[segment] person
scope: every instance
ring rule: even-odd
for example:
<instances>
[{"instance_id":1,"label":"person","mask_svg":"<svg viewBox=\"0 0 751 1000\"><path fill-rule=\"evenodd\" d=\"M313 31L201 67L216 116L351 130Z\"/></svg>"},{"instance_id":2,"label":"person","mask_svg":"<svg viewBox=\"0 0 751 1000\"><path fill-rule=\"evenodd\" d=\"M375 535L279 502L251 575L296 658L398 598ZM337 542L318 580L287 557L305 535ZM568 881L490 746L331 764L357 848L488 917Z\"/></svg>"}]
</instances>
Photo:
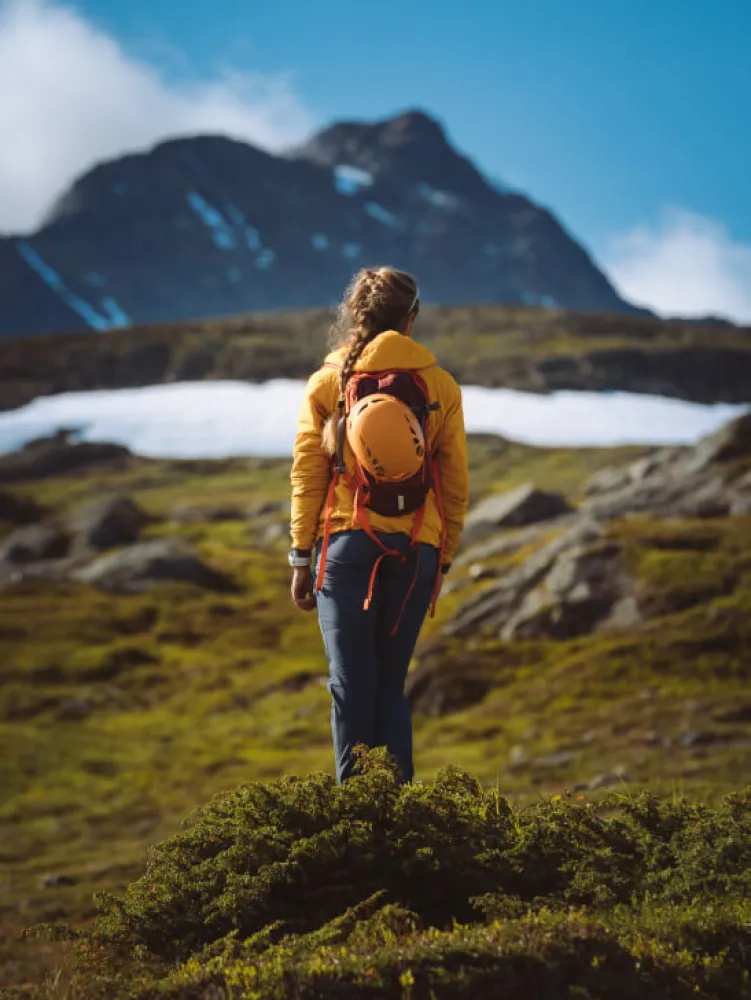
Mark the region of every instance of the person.
<instances>
[{"instance_id":1,"label":"person","mask_svg":"<svg viewBox=\"0 0 751 1000\"><path fill-rule=\"evenodd\" d=\"M408 669L423 623L459 546L468 500L467 448L460 387L426 347L412 337L420 306L417 279L404 271L384 267L358 272L347 290L334 329L339 345L307 383L298 423L291 474L292 599L301 611L317 611L329 672L328 688L332 701L332 730L338 783L350 778L356 765L354 746L385 746L397 760L404 783L413 780L412 725L410 707L404 691Z\"/></svg>"}]
</instances>

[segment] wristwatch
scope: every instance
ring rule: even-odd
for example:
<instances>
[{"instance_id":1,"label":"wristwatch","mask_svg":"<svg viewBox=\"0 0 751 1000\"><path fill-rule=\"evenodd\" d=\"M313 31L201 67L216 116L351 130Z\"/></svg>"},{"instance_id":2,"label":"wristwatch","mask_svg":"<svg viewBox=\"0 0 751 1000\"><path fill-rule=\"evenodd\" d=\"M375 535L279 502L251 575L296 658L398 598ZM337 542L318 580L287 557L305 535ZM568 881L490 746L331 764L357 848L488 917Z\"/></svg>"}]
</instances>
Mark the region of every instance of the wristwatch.
<instances>
[{"instance_id":1,"label":"wristwatch","mask_svg":"<svg viewBox=\"0 0 751 1000\"><path fill-rule=\"evenodd\" d=\"M288 556L288 562L290 567L295 568L309 568L311 561L311 554L310 550L292 549Z\"/></svg>"}]
</instances>

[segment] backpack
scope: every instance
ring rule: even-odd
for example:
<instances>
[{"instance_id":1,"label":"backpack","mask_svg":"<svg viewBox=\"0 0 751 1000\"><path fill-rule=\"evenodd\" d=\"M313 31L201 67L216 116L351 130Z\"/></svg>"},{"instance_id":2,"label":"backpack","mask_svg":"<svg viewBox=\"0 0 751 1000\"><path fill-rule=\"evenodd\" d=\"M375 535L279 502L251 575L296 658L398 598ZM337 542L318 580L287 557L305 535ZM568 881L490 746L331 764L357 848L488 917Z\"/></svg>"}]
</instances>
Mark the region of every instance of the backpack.
<instances>
[{"instance_id":1,"label":"backpack","mask_svg":"<svg viewBox=\"0 0 751 1000\"><path fill-rule=\"evenodd\" d=\"M384 558L393 557L406 561L407 556L385 545L374 532L368 516L369 509L386 518L414 514L410 540L410 549L416 548L429 492L433 489L441 520L441 545L438 569L431 607L431 617L434 616L440 585L446 534L439 478L435 460L427 447L427 427L430 414L440 408L439 402L431 402L427 384L418 372L410 369L391 369L378 372L355 372L348 381L344 399L339 402L340 412L337 428L337 449L332 461L332 472L326 504L322 547L316 585L317 590L322 589L337 485L342 478L354 493L353 527L363 529L382 551L375 563L370 579L364 610L370 609L378 570ZM387 394L400 400L412 411L421 427L426 445L421 468L408 479L397 482L378 480L361 464L353 452L353 471L348 475L345 465L344 452L349 414L358 402L374 394ZM418 560L413 580L392 633L396 632L419 575L419 547ZM339 368L329 362L330 367Z\"/></svg>"}]
</instances>

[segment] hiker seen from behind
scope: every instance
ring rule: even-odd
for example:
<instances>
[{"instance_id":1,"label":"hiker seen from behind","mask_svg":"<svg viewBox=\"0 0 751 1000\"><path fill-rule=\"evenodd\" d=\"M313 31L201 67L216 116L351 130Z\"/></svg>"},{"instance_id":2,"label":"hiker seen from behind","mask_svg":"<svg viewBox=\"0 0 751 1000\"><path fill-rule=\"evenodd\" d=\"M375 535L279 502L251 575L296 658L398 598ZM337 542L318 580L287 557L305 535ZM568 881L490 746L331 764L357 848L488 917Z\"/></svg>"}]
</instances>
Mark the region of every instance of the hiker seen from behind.
<instances>
[{"instance_id":1,"label":"hiker seen from behind","mask_svg":"<svg viewBox=\"0 0 751 1000\"><path fill-rule=\"evenodd\" d=\"M460 387L413 334L421 303L416 279L406 272L384 267L362 270L352 282L339 309L335 349L308 382L300 414L291 473L292 599L302 611L316 610L329 667L333 739L338 782L351 776L355 767L354 746L384 746L397 759L405 783L413 779L412 720L404 689L408 668L426 615L434 612L443 579L459 546L468 500L467 448Z\"/></svg>"}]
</instances>

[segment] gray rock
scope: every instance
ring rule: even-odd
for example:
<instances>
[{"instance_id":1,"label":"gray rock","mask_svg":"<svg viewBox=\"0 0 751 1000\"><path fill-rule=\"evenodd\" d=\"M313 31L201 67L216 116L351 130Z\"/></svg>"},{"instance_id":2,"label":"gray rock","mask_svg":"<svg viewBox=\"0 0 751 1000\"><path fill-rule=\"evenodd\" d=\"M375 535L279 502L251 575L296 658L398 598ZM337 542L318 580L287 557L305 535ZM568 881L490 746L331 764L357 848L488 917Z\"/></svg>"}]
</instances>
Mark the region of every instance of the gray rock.
<instances>
[{"instance_id":1,"label":"gray rock","mask_svg":"<svg viewBox=\"0 0 751 1000\"><path fill-rule=\"evenodd\" d=\"M72 442L70 431L62 431L54 435L32 441L19 451L0 457L0 481L8 481L43 478L70 473L91 465L104 464L121 466L132 457L128 449L119 445L103 442Z\"/></svg>"},{"instance_id":2,"label":"gray rock","mask_svg":"<svg viewBox=\"0 0 751 1000\"><path fill-rule=\"evenodd\" d=\"M742 515L751 514L751 493L748 494L737 496L732 500L729 510L730 515Z\"/></svg>"},{"instance_id":3,"label":"gray rock","mask_svg":"<svg viewBox=\"0 0 751 1000\"><path fill-rule=\"evenodd\" d=\"M469 512L466 522L464 536L465 544L471 544L500 528L520 527L543 521L547 521L570 512L572 508L560 494L539 490L531 483L512 491L487 497L478 504Z\"/></svg>"},{"instance_id":4,"label":"gray rock","mask_svg":"<svg viewBox=\"0 0 751 1000\"><path fill-rule=\"evenodd\" d=\"M260 533L258 541L261 546L265 548L269 548L276 544L286 535L287 529L286 525L276 522L270 524Z\"/></svg>"},{"instance_id":5,"label":"gray rock","mask_svg":"<svg viewBox=\"0 0 751 1000\"><path fill-rule=\"evenodd\" d=\"M289 507L288 501L265 500L250 506L246 513L247 518L252 520L257 519L271 515L286 513Z\"/></svg>"},{"instance_id":6,"label":"gray rock","mask_svg":"<svg viewBox=\"0 0 751 1000\"><path fill-rule=\"evenodd\" d=\"M559 640L566 640L587 634L605 617L609 609L607 603L595 598L581 598L555 602L546 599L541 595L533 593L527 599L522 607L509 621L502 631L500 636L505 640L511 640L548 638Z\"/></svg>"},{"instance_id":7,"label":"gray rock","mask_svg":"<svg viewBox=\"0 0 751 1000\"><path fill-rule=\"evenodd\" d=\"M522 745L514 745L509 752L509 762L512 766L517 767L523 766L529 761L530 757L528 752Z\"/></svg>"},{"instance_id":8,"label":"gray rock","mask_svg":"<svg viewBox=\"0 0 751 1000\"><path fill-rule=\"evenodd\" d=\"M669 508L669 513L678 516L703 518L722 517L729 513L732 501L726 483L722 477L716 476L705 482L698 482L692 487L685 490L684 494L673 501Z\"/></svg>"},{"instance_id":9,"label":"gray rock","mask_svg":"<svg viewBox=\"0 0 751 1000\"><path fill-rule=\"evenodd\" d=\"M712 464L729 462L741 458L751 456L751 411L723 426L717 431L706 437L694 448L690 466L691 471L699 471Z\"/></svg>"},{"instance_id":10,"label":"gray rock","mask_svg":"<svg viewBox=\"0 0 751 1000\"><path fill-rule=\"evenodd\" d=\"M685 454L685 448L661 448L643 456L626 466L616 467L608 467L596 473L583 488L587 498L615 492L633 487L657 475L665 476L671 465Z\"/></svg>"},{"instance_id":11,"label":"gray rock","mask_svg":"<svg viewBox=\"0 0 751 1000\"><path fill-rule=\"evenodd\" d=\"M608 615L598 623L598 628L616 631L627 631L642 623L643 617L635 594L626 594L614 602Z\"/></svg>"},{"instance_id":12,"label":"gray rock","mask_svg":"<svg viewBox=\"0 0 751 1000\"><path fill-rule=\"evenodd\" d=\"M593 516L603 519L619 518L638 513L657 513L664 516L702 517L724 516L728 512L731 502L726 482L720 475L708 480L705 472L700 474L686 474L684 469L672 468L639 482L632 483L621 489L591 497L584 502L583 509Z\"/></svg>"},{"instance_id":13,"label":"gray rock","mask_svg":"<svg viewBox=\"0 0 751 1000\"><path fill-rule=\"evenodd\" d=\"M608 774L599 774L589 781L586 786L588 790L596 790L617 785L624 779L613 772Z\"/></svg>"},{"instance_id":14,"label":"gray rock","mask_svg":"<svg viewBox=\"0 0 751 1000\"><path fill-rule=\"evenodd\" d=\"M497 578L500 572L492 567L487 566L480 563L475 563L469 567L468 574L469 578L474 582L480 582L489 579Z\"/></svg>"},{"instance_id":15,"label":"gray rock","mask_svg":"<svg viewBox=\"0 0 751 1000\"><path fill-rule=\"evenodd\" d=\"M62 887L70 887L77 884L77 880L73 876L62 874L50 874L40 878L40 888L47 889Z\"/></svg>"},{"instance_id":16,"label":"gray rock","mask_svg":"<svg viewBox=\"0 0 751 1000\"><path fill-rule=\"evenodd\" d=\"M550 595L557 599L586 599L614 589L613 576L614 569L618 566L621 553L621 545L617 542L610 541L588 545L581 545L570 548L560 554L546 579L546 588Z\"/></svg>"},{"instance_id":17,"label":"gray rock","mask_svg":"<svg viewBox=\"0 0 751 1000\"><path fill-rule=\"evenodd\" d=\"M575 758L575 754L570 751L559 751L537 758L534 762L536 767L547 769L559 769L569 766Z\"/></svg>"},{"instance_id":18,"label":"gray rock","mask_svg":"<svg viewBox=\"0 0 751 1000\"><path fill-rule=\"evenodd\" d=\"M129 496L114 496L97 500L74 511L68 522L72 530L76 532L79 541L87 547L99 550L105 550L118 546L132 544L138 540L142 528L152 520Z\"/></svg>"},{"instance_id":19,"label":"gray rock","mask_svg":"<svg viewBox=\"0 0 751 1000\"><path fill-rule=\"evenodd\" d=\"M183 525L201 523L220 523L230 521L244 521L248 518L244 509L235 505L222 505L210 508L200 508L194 505L180 504L173 508L170 514L170 520L174 523Z\"/></svg>"},{"instance_id":20,"label":"gray rock","mask_svg":"<svg viewBox=\"0 0 751 1000\"><path fill-rule=\"evenodd\" d=\"M560 555L570 549L597 539L602 533L601 524L589 518L581 517L569 529L540 549L520 567L514 570L496 584L489 587L463 605L452 620L445 626L444 633L450 636L467 636L482 628L502 629L512 614L520 608L527 594L542 581Z\"/></svg>"},{"instance_id":21,"label":"gray rock","mask_svg":"<svg viewBox=\"0 0 751 1000\"><path fill-rule=\"evenodd\" d=\"M185 525L200 523L204 520L204 514L202 510L194 505L186 504L178 504L170 512L169 519L172 524Z\"/></svg>"},{"instance_id":22,"label":"gray rock","mask_svg":"<svg viewBox=\"0 0 751 1000\"><path fill-rule=\"evenodd\" d=\"M645 456L635 461L628 466L627 471L629 480L634 483L641 482L649 477L658 470L662 469L666 462L666 455L659 453Z\"/></svg>"},{"instance_id":23,"label":"gray rock","mask_svg":"<svg viewBox=\"0 0 751 1000\"><path fill-rule=\"evenodd\" d=\"M69 550L70 540L68 536L60 527L46 524L38 524L16 530L9 535L0 548L0 562L16 565L63 558Z\"/></svg>"},{"instance_id":24,"label":"gray rock","mask_svg":"<svg viewBox=\"0 0 751 1000\"><path fill-rule=\"evenodd\" d=\"M624 488L630 485L631 479L627 468L607 467L597 472L585 485L584 492L587 497L592 497L613 492Z\"/></svg>"},{"instance_id":25,"label":"gray rock","mask_svg":"<svg viewBox=\"0 0 751 1000\"><path fill-rule=\"evenodd\" d=\"M176 581L190 583L206 589L222 592L236 592L240 589L230 577L206 565L179 539L163 538L136 544L99 558L84 568L75 571L73 575L75 579L100 589L115 593L140 593L161 581Z\"/></svg>"},{"instance_id":26,"label":"gray rock","mask_svg":"<svg viewBox=\"0 0 751 1000\"><path fill-rule=\"evenodd\" d=\"M544 533L560 530L566 530L576 523L578 515L573 513L518 529L509 529L504 531L462 550L454 562L454 566L468 565L504 555L509 555L534 542Z\"/></svg>"},{"instance_id":27,"label":"gray rock","mask_svg":"<svg viewBox=\"0 0 751 1000\"><path fill-rule=\"evenodd\" d=\"M547 638L563 640L587 634L610 616L616 603L624 601L630 594L633 583L622 562L620 545L616 542L602 541L583 546L575 546L560 553L540 586L528 593L517 612L508 620L501 633L505 640Z\"/></svg>"}]
</instances>

